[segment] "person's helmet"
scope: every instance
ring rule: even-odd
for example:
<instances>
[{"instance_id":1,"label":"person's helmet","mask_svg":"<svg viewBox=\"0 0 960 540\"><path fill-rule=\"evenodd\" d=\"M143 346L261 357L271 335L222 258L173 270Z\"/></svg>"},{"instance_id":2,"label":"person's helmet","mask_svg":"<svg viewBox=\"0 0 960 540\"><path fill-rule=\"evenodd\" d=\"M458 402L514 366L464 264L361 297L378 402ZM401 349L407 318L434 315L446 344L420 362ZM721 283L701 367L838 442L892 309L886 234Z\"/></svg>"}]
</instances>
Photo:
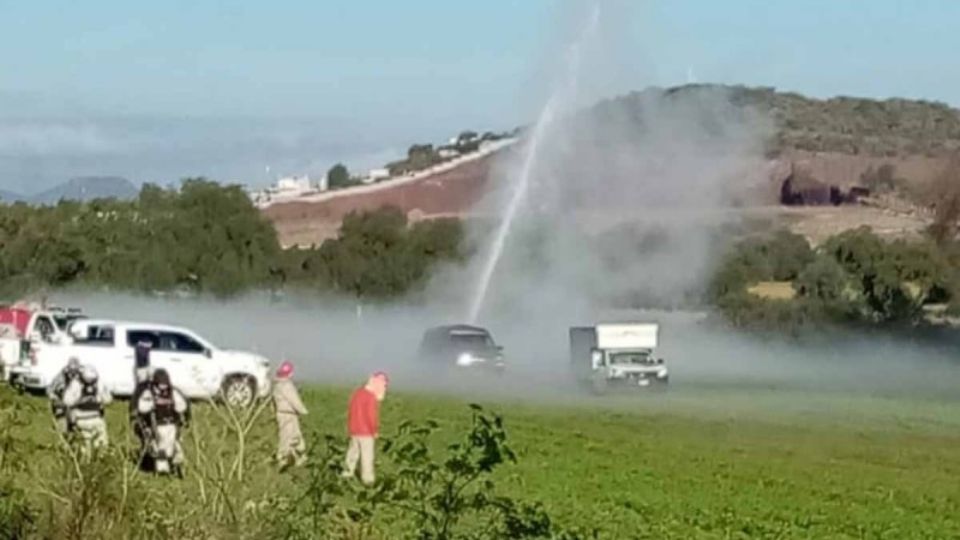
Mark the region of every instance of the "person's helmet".
<instances>
[{"instance_id":1,"label":"person's helmet","mask_svg":"<svg viewBox=\"0 0 960 540\"><path fill-rule=\"evenodd\" d=\"M77 357L74 356L69 358L67 365L68 370L80 370L81 365Z\"/></svg>"},{"instance_id":2,"label":"person's helmet","mask_svg":"<svg viewBox=\"0 0 960 540\"><path fill-rule=\"evenodd\" d=\"M161 369L156 369L153 373L152 381L155 385L162 386L170 386L170 378L168 373L165 369L159 368Z\"/></svg>"},{"instance_id":3,"label":"person's helmet","mask_svg":"<svg viewBox=\"0 0 960 540\"><path fill-rule=\"evenodd\" d=\"M98 377L96 369L88 365L86 365L81 368L80 375L82 381L89 384L97 381Z\"/></svg>"},{"instance_id":4,"label":"person's helmet","mask_svg":"<svg viewBox=\"0 0 960 540\"><path fill-rule=\"evenodd\" d=\"M283 361L280 365L277 370L276 374L278 378L287 378L291 376L294 368L292 363L288 361Z\"/></svg>"}]
</instances>

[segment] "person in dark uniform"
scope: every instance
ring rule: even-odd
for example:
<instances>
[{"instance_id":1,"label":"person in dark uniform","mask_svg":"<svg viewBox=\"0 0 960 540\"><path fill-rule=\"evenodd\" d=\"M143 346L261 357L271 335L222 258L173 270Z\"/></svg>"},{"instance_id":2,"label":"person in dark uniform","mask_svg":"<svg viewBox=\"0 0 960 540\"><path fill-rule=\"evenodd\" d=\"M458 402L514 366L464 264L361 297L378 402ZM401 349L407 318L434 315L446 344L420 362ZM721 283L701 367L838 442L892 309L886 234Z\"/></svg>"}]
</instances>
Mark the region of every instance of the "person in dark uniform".
<instances>
[{"instance_id":1,"label":"person in dark uniform","mask_svg":"<svg viewBox=\"0 0 960 540\"><path fill-rule=\"evenodd\" d=\"M152 376L150 365L150 354L152 347L152 343L147 337L143 337L136 344L134 348L134 376L135 384L134 391L129 402L129 419L134 433L140 442L139 463L141 469L146 470L152 469L151 457L147 451L147 444L153 435L151 431L152 426L148 415L141 414L138 410L137 405L140 398L150 385Z\"/></svg>"},{"instance_id":2,"label":"person in dark uniform","mask_svg":"<svg viewBox=\"0 0 960 540\"><path fill-rule=\"evenodd\" d=\"M56 421L58 431L65 436L74 428L70 422L67 407L63 404L64 393L67 387L76 379L80 378L81 367L79 361L76 357L71 357L63 370L57 375L49 386L47 392L48 398L50 399L52 412Z\"/></svg>"},{"instance_id":3,"label":"person in dark uniform","mask_svg":"<svg viewBox=\"0 0 960 540\"><path fill-rule=\"evenodd\" d=\"M183 457L180 441L180 429L190 421L189 403L181 392L172 385L169 376L165 370L157 369L153 374L151 382L144 392L136 400L138 412L149 418L150 436L146 440L147 448L154 461L154 471L160 473L174 473L180 476Z\"/></svg>"},{"instance_id":4,"label":"person in dark uniform","mask_svg":"<svg viewBox=\"0 0 960 540\"><path fill-rule=\"evenodd\" d=\"M150 351L152 347L152 343L148 339L144 338L137 342L134 351L135 364L134 375L136 384L144 383L149 381L151 376L150 369Z\"/></svg>"}]
</instances>

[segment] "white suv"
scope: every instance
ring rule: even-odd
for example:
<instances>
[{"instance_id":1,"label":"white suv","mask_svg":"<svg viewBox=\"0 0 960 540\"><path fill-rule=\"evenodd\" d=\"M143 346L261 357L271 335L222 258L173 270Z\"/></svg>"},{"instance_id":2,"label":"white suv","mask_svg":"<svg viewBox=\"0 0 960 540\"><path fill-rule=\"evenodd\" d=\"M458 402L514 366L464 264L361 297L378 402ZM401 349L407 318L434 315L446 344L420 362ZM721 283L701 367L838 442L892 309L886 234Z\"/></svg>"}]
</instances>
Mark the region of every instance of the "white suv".
<instances>
[{"instance_id":1,"label":"white suv","mask_svg":"<svg viewBox=\"0 0 960 540\"><path fill-rule=\"evenodd\" d=\"M256 396L265 397L270 393L269 361L265 358L249 352L222 350L189 329L158 324L94 319L74 321L69 330L73 343L57 347L37 346L15 371L21 386L37 390L45 389L66 364L69 358L76 356L81 364L94 366L104 383L115 396L130 396L134 390L134 347L139 341L151 342L150 364L154 368L163 368L168 372L174 385L190 398L198 399L221 398L232 406L249 404Z\"/></svg>"}]
</instances>

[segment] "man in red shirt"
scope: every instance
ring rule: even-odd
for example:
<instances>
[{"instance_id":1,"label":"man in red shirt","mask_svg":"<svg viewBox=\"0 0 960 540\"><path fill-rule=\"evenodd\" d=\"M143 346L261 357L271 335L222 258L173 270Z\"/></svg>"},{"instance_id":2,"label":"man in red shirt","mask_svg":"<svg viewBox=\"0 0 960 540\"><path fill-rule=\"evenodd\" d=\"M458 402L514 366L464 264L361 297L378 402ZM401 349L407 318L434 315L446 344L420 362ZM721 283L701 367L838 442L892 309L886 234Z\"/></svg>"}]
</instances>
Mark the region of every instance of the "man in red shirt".
<instances>
[{"instance_id":1,"label":"man in red shirt","mask_svg":"<svg viewBox=\"0 0 960 540\"><path fill-rule=\"evenodd\" d=\"M355 477L358 460L361 468L361 479L363 483L369 485L374 482L374 442L379 433L379 410L380 402L384 399L388 383L388 376L383 372L375 372L368 380L366 385L354 391L349 401L347 422L350 440L346 456L346 466L343 476L349 478Z\"/></svg>"}]
</instances>

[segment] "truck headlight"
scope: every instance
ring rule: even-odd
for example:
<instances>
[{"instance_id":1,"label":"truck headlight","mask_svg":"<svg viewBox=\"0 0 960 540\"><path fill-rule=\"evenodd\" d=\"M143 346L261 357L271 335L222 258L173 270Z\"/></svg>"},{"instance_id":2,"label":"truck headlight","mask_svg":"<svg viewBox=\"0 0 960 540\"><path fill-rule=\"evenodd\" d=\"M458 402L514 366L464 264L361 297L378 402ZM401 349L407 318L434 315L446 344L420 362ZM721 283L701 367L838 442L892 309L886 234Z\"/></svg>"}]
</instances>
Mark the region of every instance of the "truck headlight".
<instances>
[{"instance_id":1,"label":"truck headlight","mask_svg":"<svg viewBox=\"0 0 960 540\"><path fill-rule=\"evenodd\" d=\"M469 353L462 353L457 357L456 364L459 366L468 366L474 363L474 357Z\"/></svg>"}]
</instances>

